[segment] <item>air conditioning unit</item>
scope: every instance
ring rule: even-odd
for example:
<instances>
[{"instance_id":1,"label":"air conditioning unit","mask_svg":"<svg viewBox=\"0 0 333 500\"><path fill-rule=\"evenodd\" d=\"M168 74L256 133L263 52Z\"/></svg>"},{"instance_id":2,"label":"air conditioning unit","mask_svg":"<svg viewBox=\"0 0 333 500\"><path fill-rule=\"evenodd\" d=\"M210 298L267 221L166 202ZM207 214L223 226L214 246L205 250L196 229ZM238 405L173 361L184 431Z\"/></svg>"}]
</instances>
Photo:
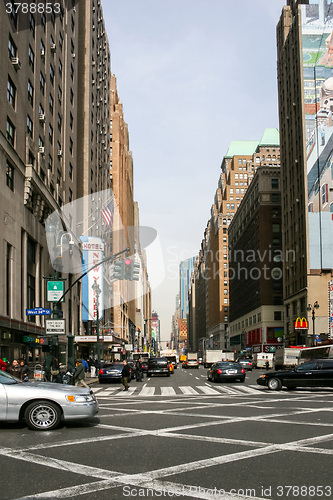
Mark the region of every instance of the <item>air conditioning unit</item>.
<instances>
[{"instance_id":1,"label":"air conditioning unit","mask_svg":"<svg viewBox=\"0 0 333 500\"><path fill-rule=\"evenodd\" d=\"M41 57L44 58L45 56L45 50L43 49L41 49Z\"/></svg>"},{"instance_id":2,"label":"air conditioning unit","mask_svg":"<svg viewBox=\"0 0 333 500\"><path fill-rule=\"evenodd\" d=\"M73 60L74 58L75 60L76 55L75 57L75 53L72 53Z\"/></svg>"},{"instance_id":3,"label":"air conditioning unit","mask_svg":"<svg viewBox=\"0 0 333 500\"><path fill-rule=\"evenodd\" d=\"M45 114L39 114L39 122L41 123L45 123L46 119L45 118Z\"/></svg>"},{"instance_id":4,"label":"air conditioning unit","mask_svg":"<svg viewBox=\"0 0 333 500\"><path fill-rule=\"evenodd\" d=\"M92 61L92 66L95 67L96 63L95 61Z\"/></svg>"},{"instance_id":5,"label":"air conditioning unit","mask_svg":"<svg viewBox=\"0 0 333 500\"><path fill-rule=\"evenodd\" d=\"M92 82L92 85L95 85L95 80L93 78Z\"/></svg>"},{"instance_id":6,"label":"air conditioning unit","mask_svg":"<svg viewBox=\"0 0 333 500\"><path fill-rule=\"evenodd\" d=\"M43 146L39 146L38 152L43 156L45 155L45 147Z\"/></svg>"},{"instance_id":7,"label":"air conditioning unit","mask_svg":"<svg viewBox=\"0 0 333 500\"><path fill-rule=\"evenodd\" d=\"M51 43L50 48L52 53L55 53L56 51L56 45L55 43Z\"/></svg>"},{"instance_id":8,"label":"air conditioning unit","mask_svg":"<svg viewBox=\"0 0 333 500\"><path fill-rule=\"evenodd\" d=\"M62 150L58 150L57 153L57 155L60 159L63 155Z\"/></svg>"},{"instance_id":9,"label":"air conditioning unit","mask_svg":"<svg viewBox=\"0 0 333 500\"><path fill-rule=\"evenodd\" d=\"M11 60L11 61L13 65L16 70L21 69L21 63L18 57L13 57Z\"/></svg>"}]
</instances>

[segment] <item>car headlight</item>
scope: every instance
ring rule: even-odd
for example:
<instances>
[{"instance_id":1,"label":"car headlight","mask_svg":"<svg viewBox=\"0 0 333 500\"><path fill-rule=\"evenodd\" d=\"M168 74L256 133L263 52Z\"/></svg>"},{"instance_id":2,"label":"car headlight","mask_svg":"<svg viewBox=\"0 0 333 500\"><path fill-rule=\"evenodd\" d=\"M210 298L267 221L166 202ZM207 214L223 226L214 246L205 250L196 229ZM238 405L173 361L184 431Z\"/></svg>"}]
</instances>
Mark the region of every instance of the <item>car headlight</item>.
<instances>
[{"instance_id":1,"label":"car headlight","mask_svg":"<svg viewBox=\"0 0 333 500\"><path fill-rule=\"evenodd\" d=\"M82 403L91 402L95 400L95 399L94 395L67 395L66 398L69 402Z\"/></svg>"}]
</instances>

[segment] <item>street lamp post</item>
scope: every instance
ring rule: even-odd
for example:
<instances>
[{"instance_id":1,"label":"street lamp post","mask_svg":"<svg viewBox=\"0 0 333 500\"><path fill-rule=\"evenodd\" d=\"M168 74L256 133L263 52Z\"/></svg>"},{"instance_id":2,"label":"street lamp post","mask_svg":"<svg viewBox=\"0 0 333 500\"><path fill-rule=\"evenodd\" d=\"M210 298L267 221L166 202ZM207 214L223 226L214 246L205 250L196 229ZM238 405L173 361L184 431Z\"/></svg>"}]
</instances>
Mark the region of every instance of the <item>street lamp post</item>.
<instances>
[{"instance_id":1,"label":"street lamp post","mask_svg":"<svg viewBox=\"0 0 333 500\"><path fill-rule=\"evenodd\" d=\"M313 331L313 340L314 346L316 346L315 331L315 310L319 308L320 307L318 301L315 301L314 305L308 304L307 309L308 311L312 311L312 315Z\"/></svg>"},{"instance_id":2,"label":"street lamp post","mask_svg":"<svg viewBox=\"0 0 333 500\"><path fill-rule=\"evenodd\" d=\"M99 331L99 297L101 293L101 290L99 286L95 281L92 287L92 288L96 296L96 310L97 316L96 320L97 324L96 330L97 336L97 352L98 368L100 365L100 359L101 361L100 354L100 350Z\"/></svg>"}]
</instances>

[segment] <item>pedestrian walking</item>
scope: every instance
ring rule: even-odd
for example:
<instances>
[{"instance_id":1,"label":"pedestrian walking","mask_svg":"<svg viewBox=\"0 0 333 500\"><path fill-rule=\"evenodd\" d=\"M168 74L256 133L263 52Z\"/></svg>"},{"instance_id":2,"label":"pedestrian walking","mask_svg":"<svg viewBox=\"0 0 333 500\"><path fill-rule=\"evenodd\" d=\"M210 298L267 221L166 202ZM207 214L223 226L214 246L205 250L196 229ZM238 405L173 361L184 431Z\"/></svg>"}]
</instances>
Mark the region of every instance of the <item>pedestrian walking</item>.
<instances>
[{"instance_id":1,"label":"pedestrian walking","mask_svg":"<svg viewBox=\"0 0 333 500\"><path fill-rule=\"evenodd\" d=\"M87 361L83 358L81 359L83 360L81 360L84 367L85 368L85 372L88 372L89 370L89 365Z\"/></svg>"},{"instance_id":2,"label":"pedestrian walking","mask_svg":"<svg viewBox=\"0 0 333 500\"><path fill-rule=\"evenodd\" d=\"M123 363L124 367L123 365L122 373L121 382L124 386L124 391L128 391L128 382L130 375L130 369L128 365L126 360L124 360Z\"/></svg>"},{"instance_id":3,"label":"pedestrian walking","mask_svg":"<svg viewBox=\"0 0 333 500\"><path fill-rule=\"evenodd\" d=\"M20 364L22 371L21 376L21 380L28 381L29 377L30 368L29 367L25 361L26 360L22 359L20 360Z\"/></svg>"},{"instance_id":4,"label":"pedestrian walking","mask_svg":"<svg viewBox=\"0 0 333 500\"><path fill-rule=\"evenodd\" d=\"M139 358L136 363L136 380L137 382L141 382L142 380L142 370L141 359Z\"/></svg>"},{"instance_id":5,"label":"pedestrian walking","mask_svg":"<svg viewBox=\"0 0 333 500\"><path fill-rule=\"evenodd\" d=\"M87 384L86 384L84 380L85 378L85 370L84 366L81 361L82 360L77 360L77 365L75 370L74 377L75 385L78 386L80 385L85 387L88 388L89 388Z\"/></svg>"},{"instance_id":6,"label":"pedestrian walking","mask_svg":"<svg viewBox=\"0 0 333 500\"><path fill-rule=\"evenodd\" d=\"M47 355L45 360L43 364L43 366L45 374L44 374L46 381L50 382L51 380L51 365L53 358L54 357L50 354L48 355Z\"/></svg>"},{"instance_id":7,"label":"pedestrian walking","mask_svg":"<svg viewBox=\"0 0 333 500\"><path fill-rule=\"evenodd\" d=\"M51 364L51 368L52 382L57 383L61 383L60 368L60 366L57 358L53 356Z\"/></svg>"},{"instance_id":8,"label":"pedestrian walking","mask_svg":"<svg viewBox=\"0 0 333 500\"><path fill-rule=\"evenodd\" d=\"M21 379L22 369L18 361L17 360L13 360L12 364L7 367L6 371L15 377L19 379Z\"/></svg>"}]
</instances>

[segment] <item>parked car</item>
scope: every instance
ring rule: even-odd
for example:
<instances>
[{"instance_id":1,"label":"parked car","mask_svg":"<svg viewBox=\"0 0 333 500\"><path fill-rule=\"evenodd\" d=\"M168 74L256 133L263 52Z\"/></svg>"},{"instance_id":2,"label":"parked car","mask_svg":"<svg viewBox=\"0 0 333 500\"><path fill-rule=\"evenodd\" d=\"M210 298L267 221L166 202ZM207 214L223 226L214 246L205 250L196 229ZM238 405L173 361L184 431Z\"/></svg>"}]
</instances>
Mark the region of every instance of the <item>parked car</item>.
<instances>
[{"instance_id":1,"label":"parked car","mask_svg":"<svg viewBox=\"0 0 333 500\"><path fill-rule=\"evenodd\" d=\"M235 362L222 361L213 364L210 368L207 373L207 379L216 382L220 381L233 380L238 380L241 382L245 382L245 370L239 363Z\"/></svg>"},{"instance_id":2,"label":"parked car","mask_svg":"<svg viewBox=\"0 0 333 500\"><path fill-rule=\"evenodd\" d=\"M184 368L194 368L198 369L199 367L199 362L197 358L193 359L190 359L186 360Z\"/></svg>"},{"instance_id":3,"label":"parked car","mask_svg":"<svg viewBox=\"0 0 333 500\"><path fill-rule=\"evenodd\" d=\"M329 360L316 360L303 363L293 370L287 370L275 372L270 372L266 373L257 379L257 385L267 386L271 390L277 391L282 389L283 386L289 389L295 389L298 387L333 387L333 359Z\"/></svg>"},{"instance_id":4,"label":"parked car","mask_svg":"<svg viewBox=\"0 0 333 500\"><path fill-rule=\"evenodd\" d=\"M244 358L239 358L237 361L241 366L243 368L246 370L252 371L253 363L251 358L247 358L248 357Z\"/></svg>"},{"instance_id":5,"label":"parked car","mask_svg":"<svg viewBox=\"0 0 333 500\"><path fill-rule=\"evenodd\" d=\"M155 357L157 358L150 358L148 361L148 367L147 376L149 377L153 375L164 375L170 376L170 370L169 372L168 362L166 358L160 357L161 358Z\"/></svg>"},{"instance_id":6,"label":"parked car","mask_svg":"<svg viewBox=\"0 0 333 500\"><path fill-rule=\"evenodd\" d=\"M0 421L16 421L25 420L26 424L32 429L37 430L50 430L56 428L60 424L62 420L69 420L89 418L93 417L98 411L98 404L94 393L89 389L84 388L52 383L46 383L38 381L28 382L23 382L6 372L0 371Z\"/></svg>"},{"instance_id":7,"label":"parked car","mask_svg":"<svg viewBox=\"0 0 333 500\"><path fill-rule=\"evenodd\" d=\"M102 383L105 381L109 381L113 380L120 381L122 376L123 363L117 362L104 362L98 372L99 382Z\"/></svg>"}]
</instances>

